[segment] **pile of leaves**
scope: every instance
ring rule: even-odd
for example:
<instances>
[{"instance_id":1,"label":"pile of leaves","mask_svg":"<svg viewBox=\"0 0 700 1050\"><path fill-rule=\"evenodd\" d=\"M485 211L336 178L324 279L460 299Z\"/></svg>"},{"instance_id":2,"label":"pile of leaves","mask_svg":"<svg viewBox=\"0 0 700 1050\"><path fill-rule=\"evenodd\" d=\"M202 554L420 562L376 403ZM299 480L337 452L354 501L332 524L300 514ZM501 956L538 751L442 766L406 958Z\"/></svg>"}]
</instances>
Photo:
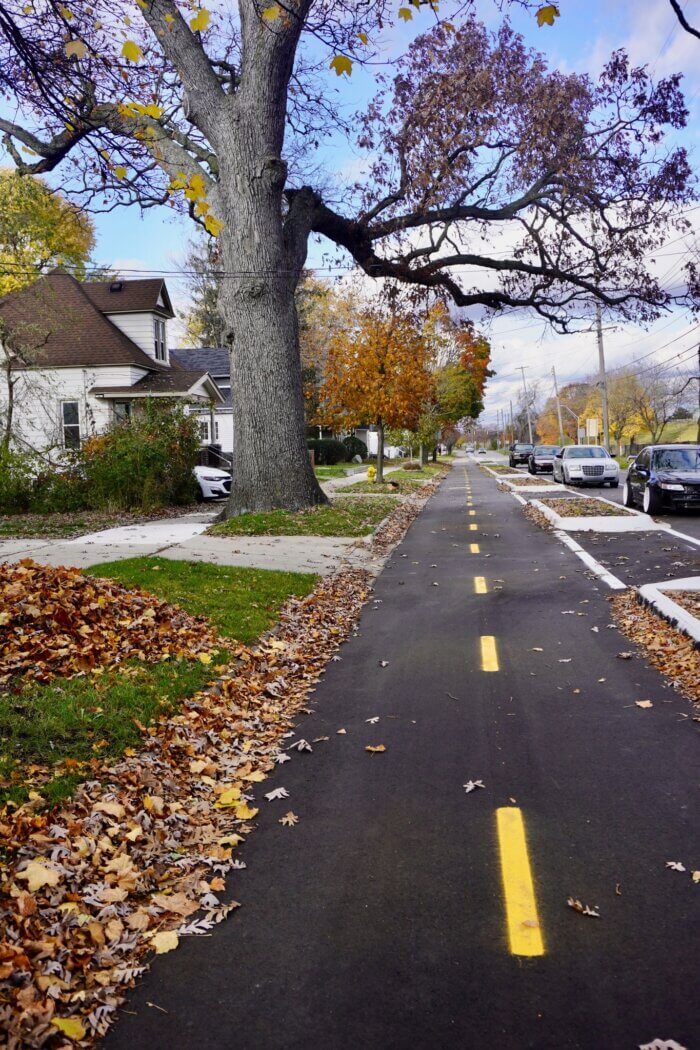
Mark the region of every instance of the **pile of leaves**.
<instances>
[{"instance_id":1,"label":"pile of leaves","mask_svg":"<svg viewBox=\"0 0 700 1050\"><path fill-rule=\"evenodd\" d=\"M153 596L109 580L82 575L78 569L42 565L26 558L17 564L0 563L0 686L31 677L33 681L46 682L58 676L65 677L88 673L132 659L150 663L169 658L203 658L218 645L218 638L206 621L189 615L181 609Z\"/></svg>"},{"instance_id":2,"label":"pile of leaves","mask_svg":"<svg viewBox=\"0 0 700 1050\"><path fill-rule=\"evenodd\" d=\"M642 603L635 591L626 591L610 599L617 623L624 634L640 646L647 661L656 668L669 680L676 690L696 703L700 702L700 654L693 640L664 620Z\"/></svg>"},{"instance_id":3,"label":"pile of leaves","mask_svg":"<svg viewBox=\"0 0 700 1050\"><path fill-rule=\"evenodd\" d=\"M516 488L527 487L549 487L553 485L552 480L544 477L539 477L527 475L522 475L516 479L512 478L507 479L507 484Z\"/></svg>"},{"instance_id":4,"label":"pile of leaves","mask_svg":"<svg viewBox=\"0 0 700 1050\"><path fill-rule=\"evenodd\" d=\"M674 591L667 594L675 602L680 605L696 618L700 620L700 591Z\"/></svg>"},{"instance_id":5,"label":"pile of leaves","mask_svg":"<svg viewBox=\"0 0 700 1050\"><path fill-rule=\"evenodd\" d=\"M236 668L146 731L144 746L78 789L72 800L55 812L41 812L34 801L0 812L0 1019L9 1047L62 1046L67 1038L88 1043L106 1032L126 991L144 971L153 955L176 949L181 937L207 933L237 905L226 893L225 874L244 865L234 855L235 848L254 827L253 791L280 763L296 755L285 738L332 655L354 629L369 591L369 573L354 569L324 579L310 595L286 603L277 629L252 648L238 647Z\"/></svg>"},{"instance_id":6,"label":"pile of leaves","mask_svg":"<svg viewBox=\"0 0 700 1050\"><path fill-rule=\"evenodd\" d=\"M630 512L623 507L611 504L593 497L578 497L574 498L566 497L560 498L542 497L541 502L558 514L565 517L606 516L630 516Z\"/></svg>"}]
</instances>

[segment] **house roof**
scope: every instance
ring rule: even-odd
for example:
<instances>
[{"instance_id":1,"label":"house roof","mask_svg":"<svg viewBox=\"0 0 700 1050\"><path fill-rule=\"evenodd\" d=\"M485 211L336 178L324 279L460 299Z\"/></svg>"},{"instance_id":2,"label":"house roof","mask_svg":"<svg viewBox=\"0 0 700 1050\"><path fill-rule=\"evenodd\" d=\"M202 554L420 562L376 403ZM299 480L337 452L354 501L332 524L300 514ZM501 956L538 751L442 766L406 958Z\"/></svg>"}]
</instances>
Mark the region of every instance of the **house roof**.
<instances>
[{"instance_id":1,"label":"house roof","mask_svg":"<svg viewBox=\"0 0 700 1050\"><path fill-rule=\"evenodd\" d=\"M170 350L170 360L173 365L186 369L204 369L216 379L226 378L230 384L230 356L228 350L218 347L205 347L203 348L182 348ZM226 395L221 406L222 409L232 409L232 398L230 390Z\"/></svg>"},{"instance_id":2,"label":"house roof","mask_svg":"<svg viewBox=\"0 0 700 1050\"><path fill-rule=\"evenodd\" d=\"M214 401L221 404L224 400L223 395L209 373L201 370L188 370L177 368L146 376L131 386L117 386L111 387L93 386L89 391L91 395L109 400L154 397L176 397L184 399Z\"/></svg>"},{"instance_id":3,"label":"house roof","mask_svg":"<svg viewBox=\"0 0 700 1050\"><path fill-rule=\"evenodd\" d=\"M117 278L111 281L83 283L82 287L91 302L103 313L157 312L171 318L175 316L165 282L162 278L130 280Z\"/></svg>"},{"instance_id":4,"label":"house roof","mask_svg":"<svg viewBox=\"0 0 700 1050\"><path fill-rule=\"evenodd\" d=\"M152 371L170 371L168 366L157 362L142 350L106 317L87 294L88 285L82 285L65 271L55 270L31 285L0 299L0 315L10 332L27 346L28 361L23 362L29 367L92 367L102 365L133 365Z\"/></svg>"},{"instance_id":5,"label":"house roof","mask_svg":"<svg viewBox=\"0 0 700 1050\"><path fill-rule=\"evenodd\" d=\"M230 377L230 356L228 350L218 347L204 347L200 348L179 348L170 350L170 361L184 368L193 369L205 369L212 375L216 377Z\"/></svg>"}]
</instances>

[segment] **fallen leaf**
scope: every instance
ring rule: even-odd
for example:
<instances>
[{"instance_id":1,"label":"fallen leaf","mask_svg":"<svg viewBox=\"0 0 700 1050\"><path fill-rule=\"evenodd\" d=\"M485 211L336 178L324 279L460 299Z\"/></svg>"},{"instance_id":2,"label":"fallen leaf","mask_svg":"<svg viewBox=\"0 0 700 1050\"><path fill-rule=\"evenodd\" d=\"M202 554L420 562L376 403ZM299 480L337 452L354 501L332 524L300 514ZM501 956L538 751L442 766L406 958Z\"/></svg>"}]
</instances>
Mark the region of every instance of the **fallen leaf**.
<instances>
[{"instance_id":1,"label":"fallen leaf","mask_svg":"<svg viewBox=\"0 0 700 1050\"><path fill-rule=\"evenodd\" d=\"M341 729L337 730L337 735L346 735L347 732L345 728L339 728Z\"/></svg>"},{"instance_id":2,"label":"fallen leaf","mask_svg":"<svg viewBox=\"0 0 700 1050\"><path fill-rule=\"evenodd\" d=\"M268 793L266 793L265 798L269 801L286 798L289 797L289 792L283 787L279 787L274 789Z\"/></svg>"},{"instance_id":3,"label":"fallen leaf","mask_svg":"<svg viewBox=\"0 0 700 1050\"><path fill-rule=\"evenodd\" d=\"M591 917L601 917L597 907L592 907L585 905L579 900L569 896L567 899L567 905L574 910L583 915Z\"/></svg>"},{"instance_id":4,"label":"fallen leaf","mask_svg":"<svg viewBox=\"0 0 700 1050\"><path fill-rule=\"evenodd\" d=\"M65 1035L72 1040L79 1041L85 1038L86 1034L86 1030L79 1018L53 1018L51 1024Z\"/></svg>"},{"instance_id":5,"label":"fallen leaf","mask_svg":"<svg viewBox=\"0 0 700 1050\"><path fill-rule=\"evenodd\" d=\"M60 872L38 861L31 861L22 871L17 873L16 878L27 882L29 891L33 893L45 886L57 886L61 877Z\"/></svg>"},{"instance_id":6,"label":"fallen leaf","mask_svg":"<svg viewBox=\"0 0 700 1050\"><path fill-rule=\"evenodd\" d=\"M666 861L666 868L674 870L680 872L686 872L687 869L685 867L680 861Z\"/></svg>"},{"instance_id":7,"label":"fallen leaf","mask_svg":"<svg viewBox=\"0 0 700 1050\"><path fill-rule=\"evenodd\" d=\"M368 745L365 747L365 751L373 754L377 753L381 753L386 751L386 746L383 744L374 746Z\"/></svg>"},{"instance_id":8,"label":"fallen leaf","mask_svg":"<svg viewBox=\"0 0 700 1050\"><path fill-rule=\"evenodd\" d=\"M482 780L468 780L463 786L466 793L470 793L477 789L481 789L486 788Z\"/></svg>"},{"instance_id":9,"label":"fallen leaf","mask_svg":"<svg viewBox=\"0 0 700 1050\"><path fill-rule=\"evenodd\" d=\"M640 701L635 701L635 705L639 707L639 708L648 709L653 707L653 702L649 700L642 700Z\"/></svg>"},{"instance_id":10,"label":"fallen leaf","mask_svg":"<svg viewBox=\"0 0 700 1050\"><path fill-rule=\"evenodd\" d=\"M686 1050L688 1049L674 1040L664 1040L657 1038L652 1041L651 1043L639 1045L639 1050Z\"/></svg>"},{"instance_id":11,"label":"fallen leaf","mask_svg":"<svg viewBox=\"0 0 700 1050\"><path fill-rule=\"evenodd\" d=\"M177 948L179 944L178 934L174 931L162 931L155 934L151 940L152 945L157 954L165 954Z\"/></svg>"},{"instance_id":12,"label":"fallen leaf","mask_svg":"<svg viewBox=\"0 0 700 1050\"><path fill-rule=\"evenodd\" d=\"M371 724L375 724L379 721L379 717L378 716L374 716L374 717L366 719L366 723Z\"/></svg>"},{"instance_id":13,"label":"fallen leaf","mask_svg":"<svg viewBox=\"0 0 700 1050\"><path fill-rule=\"evenodd\" d=\"M299 821L299 817L291 811L290 811L278 820L279 823L283 825L288 827L292 827L296 825Z\"/></svg>"}]
</instances>

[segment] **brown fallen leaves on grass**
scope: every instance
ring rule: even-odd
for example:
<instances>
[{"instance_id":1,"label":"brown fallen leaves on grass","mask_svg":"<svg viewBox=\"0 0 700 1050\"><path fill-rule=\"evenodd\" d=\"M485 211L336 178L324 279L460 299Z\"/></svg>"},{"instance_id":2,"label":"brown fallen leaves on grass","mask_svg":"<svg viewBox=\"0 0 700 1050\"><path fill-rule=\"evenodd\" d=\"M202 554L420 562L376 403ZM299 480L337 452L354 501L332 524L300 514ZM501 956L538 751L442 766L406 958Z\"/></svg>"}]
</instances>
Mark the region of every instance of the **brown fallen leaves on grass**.
<instances>
[{"instance_id":1,"label":"brown fallen leaves on grass","mask_svg":"<svg viewBox=\"0 0 700 1050\"><path fill-rule=\"evenodd\" d=\"M26 559L16 564L0 563L0 685L22 678L45 682L58 676L69 677L133 659L150 663L173 657L203 658L220 643L218 637L205 620L192 616L156 597L106 579L84 576L77 569L47 566Z\"/></svg>"},{"instance_id":2,"label":"brown fallen leaves on grass","mask_svg":"<svg viewBox=\"0 0 700 1050\"><path fill-rule=\"evenodd\" d=\"M640 646L647 661L659 670L674 686L681 693L695 702L700 702L700 653L691 639L668 623L640 602L633 591L626 591L609 599L618 625L624 634Z\"/></svg>"},{"instance_id":3,"label":"brown fallen leaves on grass","mask_svg":"<svg viewBox=\"0 0 700 1050\"><path fill-rule=\"evenodd\" d=\"M252 828L254 786L266 779L283 756L284 738L331 656L355 627L368 592L370 574L354 569L323 580L312 594L286 603L277 631L250 648L237 648L238 665L211 688L184 702L180 710L147 730L143 748L80 787L70 801L51 813L37 811L35 802L0 811L0 1026L10 1048L65 1045L65 1036L89 1042L102 1035L114 1019L116 1008L154 955L174 950L183 937L206 933L238 905L221 897L226 873L241 865L233 851Z\"/></svg>"}]
</instances>

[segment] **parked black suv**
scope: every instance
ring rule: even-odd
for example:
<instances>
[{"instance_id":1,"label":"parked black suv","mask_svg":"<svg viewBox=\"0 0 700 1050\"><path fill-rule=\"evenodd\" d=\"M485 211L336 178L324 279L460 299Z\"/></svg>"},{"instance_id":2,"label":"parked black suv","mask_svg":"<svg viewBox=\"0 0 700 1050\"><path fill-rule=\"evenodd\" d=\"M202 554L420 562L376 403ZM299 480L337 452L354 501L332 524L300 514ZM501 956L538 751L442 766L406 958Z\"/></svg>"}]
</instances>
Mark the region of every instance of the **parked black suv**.
<instances>
[{"instance_id":1,"label":"parked black suv","mask_svg":"<svg viewBox=\"0 0 700 1050\"><path fill-rule=\"evenodd\" d=\"M510 467L514 467L519 464L527 463L534 448L533 443L516 443L510 446L510 450L509 463Z\"/></svg>"},{"instance_id":2,"label":"parked black suv","mask_svg":"<svg viewBox=\"0 0 700 1050\"><path fill-rule=\"evenodd\" d=\"M676 445L649 446L643 449L630 465L623 491L623 504L629 508L639 502L646 513L654 514L666 509L679 509L683 508L700 509L700 445Z\"/></svg>"}]
</instances>

